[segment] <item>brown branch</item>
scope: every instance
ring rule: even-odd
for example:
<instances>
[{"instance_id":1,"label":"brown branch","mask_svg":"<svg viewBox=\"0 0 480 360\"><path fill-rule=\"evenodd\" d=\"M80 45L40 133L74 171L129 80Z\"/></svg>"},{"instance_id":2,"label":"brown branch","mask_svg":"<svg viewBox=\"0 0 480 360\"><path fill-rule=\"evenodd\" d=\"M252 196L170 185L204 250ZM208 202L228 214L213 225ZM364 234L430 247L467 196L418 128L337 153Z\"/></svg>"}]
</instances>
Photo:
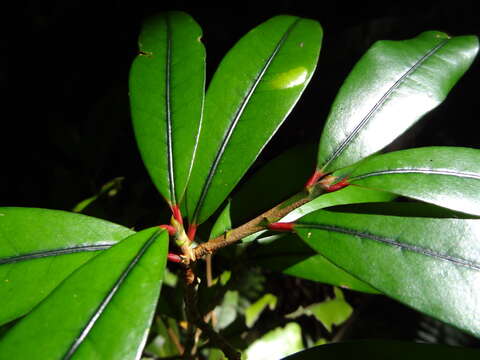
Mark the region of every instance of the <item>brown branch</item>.
<instances>
[{"instance_id":1,"label":"brown branch","mask_svg":"<svg viewBox=\"0 0 480 360\"><path fill-rule=\"evenodd\" d=\"M211 254L220 249L237 242L249 235L265 229L268 224L279 220L295 209L308 202L318 195L304 190L285 201L244 224L217 237L209 240L208 242L201 244L194 249L194 255L196 259L201 258L208 254Z\"/></svg>"},{"instance_id":2,"label":"brown branch","mask_svg":"<svg viewBox=\"0 0 480 360\"><path fill-rule=\"evenodd\" d=\"M219 334L208 324L204 320L198 311L197 302L196 280L191 281L192 277L196 279L192 269L188 267L185 271L185 281L186 285L185 298L186 311L189 322L196 325L212 343L222 351L229 360L240 360L241 354L235 349Z\"/></svg>"},{"instance_id":3,"label":"brown branch","mask_svg":"<svg viewBox=\"0 0 480 360\"><path fill-rule=\"evenodd\" d=\"M167 327L167 332L171 340L174 344L176 348L180 355L181 355L184 353L184 349L179 340L179 339L174 331L171 327Z\"/></svg>"}]
</instances>

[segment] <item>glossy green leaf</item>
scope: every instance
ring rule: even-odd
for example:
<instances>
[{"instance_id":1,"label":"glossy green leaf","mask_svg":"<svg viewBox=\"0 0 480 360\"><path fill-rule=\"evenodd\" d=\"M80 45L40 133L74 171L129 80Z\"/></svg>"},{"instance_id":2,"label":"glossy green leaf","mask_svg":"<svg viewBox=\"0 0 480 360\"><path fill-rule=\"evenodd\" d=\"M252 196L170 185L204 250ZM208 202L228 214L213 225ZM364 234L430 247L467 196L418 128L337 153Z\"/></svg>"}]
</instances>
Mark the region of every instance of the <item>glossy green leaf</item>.
<instances>
[{"instance_id":1,"label":"glossy green leaf","mask_svg":"<svg viewBox=\"0 0 480 360\"><path fill-rule=\"evenodd\" d=\"M414 124L418 119L441 103L455 84L470 66L478 50L478 40L476 36L451 37L441 32L429 31L409 40L399 41L377 41L358 62L342 86L333 104L320 141L318 156L318 168L323 172L330 172L351 165L365 157L379 151Z\"/></svg>"},{"instance_id":2,"label":"glossy green leaf","mask_svg":"<svg viewBox=\"0 0 480 360\"><path fill-rule=\"evenodd\" d=\"M246 349L245 354L246 360L264 360L279 359L279 358L301 350L304 348L302 341L302 334L301 327L296 323L292 322L287 324L284 328L278 327L270 331L255 341Z\"/></svg>"},{"instance_id":3,"label":"glossy green leaf","mask_svg":"<svg viewBox=\"0 0 480 360\"><path fill-rule=\"evenodd\" d=\"M184 195L196 150L199 130L201 125L205 83L205 50L201 41L202 31L196 22L188 15L182 12L172 11L153 17L145 22L139 40L140 53L133 62L130 75L130 96L132 116L136 139L144 162L155 185L164 198L172 205L180 202Z\"/></svg>"},{"instance_id":4,"label":"glossy green leaf","mask_svg":"<svg viewBox=\"0 0 480 360\"><path fill-rule=\"evenodd\" d=\"M61 211L31 208L20 208L8 207L0 209L0 296L2 306L0 306L0 325L8 322L25 314L47 296L57 285L77 268L106 249L126 237L132 235L134 231L113 223L83 215Z\"/></svg>"},{"instance_id":5,"label":"glossy green leaf","mask_svg":"<svg viewBox=\"0 0 480 360\"><path fill-rule=\"evenodd\" d=\"M378 293L378 291L366 283L356 278L347 272L337 266L320 254L316 252L295 234L286 234L270 242L261 244L252 250L252 258L258 265L293 276L309 280L338 286L352 290L369 293Z\"/></svg>"},{"instance_id":6,"label":"glossy green leaf","mask_svg":"<svg viewBox=\"0 0 480 360\"><path fill-rule=\"evenodd\" d=\"M223 59L210 84L206 96L204 118L197 153L187 193L187 201L188 215L191 222L198 224L206 220L220 205L245 173L296 103L310 79L316 66L322 38L322 29L316 21L290 16L277 16L258 26L242 38Z\"/></svg>"},{"instance_id":7,"label":"glossy green leaf","mask_svg":"<svg viewBox=\"0 0 480 360\"><path fill-rule=\"evenodd\" d=\"M296 233L313 248L341 268L376 288L385 294L431 316L478 336L480 336L480 283L478 279L480 275L480 220L454 219L442 219L339 213L320 210L300 218L295 228Z\"/></svg>"},{"instance_id":8,"label":"glossy green leaf","mask_svg":"<svg viewBox=\"0 0 480 360\"><path fill-rule=\"evenodd\" d=\"M476 215L480 215L480 150L476 149L456 147L425 147L394 152L372 157L364 160L355 168L338 171L349 176L348 181L352 184L389 192L446 207L454 210Z\"/></svg>"},{"instance_id":9,"label":"glossy green leaf","mask_svg":"<svg viewBox=\"0 0 480 360\"><path fill-rule=\"evenodd\" d=\"M36 359L40 357L46 359L139 359L145 343L158 298L165 266L168 244L168 234L153 227L138 233L105 251L75 271L63 282L38 306L7 333L0 342L0 353L4 358L15 359Z\"/></svg>"},{"instance_id":10,"label":"glossy green leaf","mask_svg":"<svg viewBox=\"0 0 480 360\"><path fill-rule=\"evenodd\" d=\"M427 359L446 360L474 360L478 359L478 350L444 345L415 343L410 342L372 340L370 341L357 341L338 343L333 343L319 346L305 350L284 358L283 360L312 360L325 359L348 360L357 358L361 359L378 360L403 360L407 359L412 360L423 360Z\"/></svg>"}]
</instances>

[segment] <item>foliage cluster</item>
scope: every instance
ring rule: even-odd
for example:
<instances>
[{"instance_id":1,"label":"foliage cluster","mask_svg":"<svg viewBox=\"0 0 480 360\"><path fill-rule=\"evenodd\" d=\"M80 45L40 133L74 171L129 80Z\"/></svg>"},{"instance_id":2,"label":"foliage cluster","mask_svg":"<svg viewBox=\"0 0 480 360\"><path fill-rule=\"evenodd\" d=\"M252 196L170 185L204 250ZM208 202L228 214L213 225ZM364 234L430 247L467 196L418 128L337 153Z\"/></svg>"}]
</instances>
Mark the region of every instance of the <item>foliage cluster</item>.
<instances>
[{"instance_id":1,"label":"foliage cluster","mask_svg":"<svg viewBox=\"0 0 480 360\"><path fill-rule=\"evenodd\" d=\"M242 179L293 108L314 74L324 33L317 21L291 16L276 16L250 31L225 55L205 93L205 54L200 27L187 13L168 12L147 20L139 40L140 51L131 68L130 83L131 110L137 144L150 177L171 210L171 223L139 231L79 213L106 194L116 194L121 178L106 184L97 195L78 204L72 213L34 208L0 208L0 359L103 359L174 358L240 359L239 348L247 359L279 358L306 359L323 357L382 356L387 350L393 356L475 357L472 349L384 341L340 342L341 324L353 322L349 291L387 296L476 337L480 337L480 150L460 147L427 147L379 153L444 99L473 62L479 48L476 36L453 37L438 31L427 31L410 40L377 42L361 58L343 84L333 104L317 148L309 145L290 148L241 183ZM278 296L267 291L261 268L333 286L319 301L313 299L266 325L263 320L282 304ZM321 328L320 335L301 330L305 316Z\"/></svg>"}]
</instances>

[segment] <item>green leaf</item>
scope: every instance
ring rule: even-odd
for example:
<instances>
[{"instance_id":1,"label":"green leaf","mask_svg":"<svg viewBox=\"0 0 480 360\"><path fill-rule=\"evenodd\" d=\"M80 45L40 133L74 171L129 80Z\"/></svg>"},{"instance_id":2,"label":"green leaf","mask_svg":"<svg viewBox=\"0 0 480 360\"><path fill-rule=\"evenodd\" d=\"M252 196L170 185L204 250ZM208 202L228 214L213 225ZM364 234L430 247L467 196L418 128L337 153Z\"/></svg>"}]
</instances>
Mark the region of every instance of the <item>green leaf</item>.
<instances>
[{"instance_id":1,"label":"green leaf","mask_svg":"<svg viewBox=\"0 0 480 360\"><path fill-rule=\"evenodd\" d=\"M433 359L440 360L451 360L455 359L470 360L478 359L478 350L443 345L401 342L397 341L387 341L373 340L371 341L357 341L327 344L305 350L282 359L285 360L312 360L325 359L348 360L356 358L375 360L402 360L406 359L417 360Z\"/></svg>"},{"instance_id":2,"label":"green leaf","mask_svg":"<svg viewBox=\"0 0 480 360\"><path fill-rule=\"evenodd\" d=\"M317 62L322 36L322 29L316 21L290 16L277 16L258 26L242 38L224 58L214 76L207 92L205 104L205 119L202 125L197 154L193 168L187 194L188 215L191 223L199 224L205 221L220 205L245 173L296 103L311 78Z\"/></svg>"},{"instance_id":3,"label":"green leaf","mask_svg":"<svg viewBox=\"0 0 480 360\"><path fill-rule=\"evenodd\" d=\"M270 242L260 244L252 250L252 257L256 264L289 275L309 280L338 286L352 290L369 293L378 293L378 291L366 283L356 278L331 262L322 255L317 253L295 234L286 234Z\"/></svg>"},{"instance_id":4,"label":"green leaf","mask_svg":"<svg viewBox=\"0 0 480 360\"><path fill-rule=\"evenodd\" d=\"M298 192L303 188L315 165L316 150L316 144L304 144L290 148L264 165L243 183L238 188L234 193L232 197L231 206L232 220L235 226L246 222L283 201L286 197L294 194ZM295 163L295 171L287 171L285 167Z\"/></svg>"},{"instance_id":5,"label":"green leaf","mask_svg":"<svg viewBox=\"0 0 480 360\"><path fill-rule=\"evenodd\" d=\"M286 315L287 318L294 319L303 315L313 316L324 325L328 332L332 332L332 326L335 325L337 326L343 324L351 315L353 311L352 307L345 300L343 294L340 289L334 287L335 299L328 299L319 303L312 304L306 307L301 306L293 313Z\"/></svg>"},{"instance_id":6,"label":"green leaf","mask_svg":"<svg viewBox=\"0 0 480 360\"><path fill-rule=\"evenodd\" d=\"M217 321L214 328L218 331L224 329L234 322L237 316L239 308L239 295L238 291L227 291L224 296L221 304L214 309L215 314Z\"/></svg>"},{"instance_id":7,"label":"green leaf","mask_svg":"<svg viewBox=\"0 0 480 360\"><path fill-rule=\"evenodd\" d=\"M2 305L0 309L0 324L6 323L27 313L50 293L57 285L77 268L106 249L126 237L132 235L134 231L113 223L79 214L60 211L31 208L20 208L8 207L0 209L0 297Z\"/></svg>"},{"instance_id":8,"label":"green leaf","mask_svg":"<svg viewBox=\"0 0 480 360\"><path fill-rule=\"evenodd\" d=\"M364 160L356 167L349 170L345 169L338 172L349 176L349 183L360 186L389 192L423 201L458 211L476 215L480 215L480 150L476 149L456 147L426 147L393 152L372 157Z\"/></svg>"},{"instance_id":9,"label":"green leaf","mask_svg":"<svg viewBox=\"0 0 480 360\"><path fill-rule=\"evenodd\" d=\"M350 186L335 192L324 194L314 199L291 212L279 221L284 222L292 222L305 215L319 209L340 205L370 202L384 202L393 200L396 196L396 195L386 192ZM251 235L243 239L243 242L249 242L259 238L263 238L265 233L269 234L269 232L265 230Z\"/></svg>"},{"instance_id":10,"label":"green leaf","mask_svg":"<svg viewBox=\"0 0 480 360\"><path fill-rule=\"evenodd\" d=\"M102 186L99 192L96 194L79 202L72 210L74 212L81 213L94 202L101 197L105 195L112 197L116 195L120 189L123 181L125 177L117 177Z\"/></svg>"},{"instance_id":11,"label":"green leaf","mask_svg":"<svg viewBox=\"0 0 480 360\"><path fill-rule=\"evenodd\" d=\"M232 229L232 225L231 221L230 210L231 203L229 200L225 207L220 214L214 224L210 233L210 235L209 239L215 238L223 234L229 230Z\"/></svg>"},{"instance_id":12,"label":"green leaf","mask_svg":"<svg viewBox=\"0 0 480 360\"><path fill-rule=\"evenodd\" d=\"M339 205L350 204L380 202L385 202L390 201L396 198L396 195L387 192L370 189L367 189L355 187L347 187L338 191L324 194L303 205L289 213L289 214L280 220L283 222L292 222L307 214L320 209Z\"/></svg>"},{"instance_id":13,"label":"green leaf","mask_svg":"<svg viewBox=\"0 0 480 360\"><path fill-rule=\"evenodd\" d=\"M426 113L440 104L455 84L470 66L478 50L478 40L476 36L451 37L441 32L429 31L409 40L399 41L378 41L372 46L356 65L342 86L333 104L320 140L317 165L321 172L326 173L351 165L365 157L382 149L411 126Z\"/></svg>"},{"instance_id":14,"label":"green leaf","mask_svg":"<svg viewBox=\"0 0 480 360\"><path fill-rule=\"evenodd\" d=\"M166 318L165 321L157 315L151 328L155 328L156 335L150 343L146 346L145 351L146 352L153 354L159 357L167 357L172 356L179 355L179 351L170 337L169 332L170 331L178 337L180 336L178 326L175 320L171 318Z\"/></svg>"},{"instance_id":15,"label":"green leaf","mask_svg":"<svg viewBox=\"0 0 480 360\"><path fill-rule=\"evenodd\" d=\"M341 268L371 285L385 294L431 316L471 333L476 336L480 336L480 308L478 304L480 300L480 244L477 240L480 236L480 220L452 219L440 219L340 213L320 210L302 217L294 228L298 235L317 251Z\"/></svg>"},{"instance_id":16,"label":"green leaf","mask_svg":"<svg viewBox=\"0 0 480 360\"><path fill-rule=\"evenodd\" d=\"M342 293L340 289L335 288L335 299L330 299L321 303L313 304L306 308L314 317L324 325L326 329L330 332L332 331L332 326L334 325L338 326L344 323L351 315L353 311L352 307L345 301Z\"/></svg>"},{"instance_id":17,"label":"green leaf","mask_svg":"<svg viewBox=\"0 0 480 360\"><path fill-rule=\"evenodd\" d=\"M263 310L268 307L270 310L274 310L277 304L277 297L272 294L265 294L265 295L245 309L245 320L247 327L251 328L258 319Z\"/></svg>"},{"instance_id":18,"label":"green leaf","mask_svg":"<svg viewBox=\"0 0 480 360\"><path fill-rule=\"evenodd\" d=\"M290 322L284 328L278 327L270 331L252 343L245 351L246 356L246 360L262 360L279 359L279 358L301 350L304 348L302 341L302 334L300 326L296 323Z\"/></svg>"},{"instance_id":19,"label":"green leaf","mask_svg":"<svg viewBox=\"0 0 480 360\"><path fill-rule=\"evenodd\" d=\"M45 300L8 332L0 342L0 354L10 359L36 359L40 353L42 358L55 359L69 359L73 357L77 359L138 359L144 346L160 290L166 259L168 244L168 236L166 232L153 228L135 234L96 257L78 269L56 288Z\"/></svg>"},{"instance_id":20,"label":"green leaf","mask_svg":"<svg viewBox=\"0 0 480 360\"><path fill-rule=\"evenodd\" d=\"M199 131L201 124L205 83L205 50L201 41L202 31L196 22L188 15L182 12L172 11L151 18L145 22L139 40L140 53L133 62L130 74L130 93L131 109L136 139L144 162L156 187L171 206L180 203L184 195L196 151Z\"/></svg>"}]
</instances>

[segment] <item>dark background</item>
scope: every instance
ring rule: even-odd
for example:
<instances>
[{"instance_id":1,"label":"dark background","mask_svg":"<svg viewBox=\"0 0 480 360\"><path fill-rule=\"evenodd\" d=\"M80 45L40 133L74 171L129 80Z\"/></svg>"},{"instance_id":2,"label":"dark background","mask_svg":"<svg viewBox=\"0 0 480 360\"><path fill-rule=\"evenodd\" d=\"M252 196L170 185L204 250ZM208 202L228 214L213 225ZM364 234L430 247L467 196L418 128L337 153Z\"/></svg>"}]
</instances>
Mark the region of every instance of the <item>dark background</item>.
<instances>
[{"instance_id":1,"label":"dark background","mask_svg":"<svg viewBox=\"0 0 480 360\"><path fill-rule=\"evenodd\" d=\"M324 40L317 71L301 100L259 160L261 165L290 145L318 140L325 119L338 88L354 64L374 41L382 39L404 39L413 37L426 30L441 30L453 35L479 34L478 14L473 8L473 1L435 2L356 2L352 5L345 2L293 1L277 1L275 6L268 6L260 1L237 2L231 7L216 8L192 7L188 1L176 1L148 3L141 1L34 1L26 1L21 9L4 12L4 18L11 17L12 24L1 37L0 78L8 96L4 96L1 136L0 205L38 207L70 210L80 201L97 193L103 184L117 177L124 177L121 189L113 196L104 196L98 205L87 209L87 213L139 228L164 221L169 217L161 198L149 180L136 147L130 122L128 98L128 74L130 65L137 52L137 39L143 18L164 10L182 10L191 14L204 30L203 40L207 50L207 80L211 77L221 58L240 37L256 25L277 14L290 14L318 19L324 28ZM393 148L433 145L453 145L480 148L480 143L477 129L479 66L478 59L441 106L429 114L405 136L394 144ZM377 297L364 313L371 320L366 326L371 328L372 317L389 329L380 328L374 336L402 330L398 321L419 315L383 297ZM367 336L368 329L359 329L359 333Z\"/></svg>"},{"instance_id":2,"label":"dark background","mask_svg":"<svg viewBox=\"0 0 480 360\"><path fill-rule=\"evenodd\" d=\"M188 1L153 2L99 1L33 1L25 2L2 42L4 50L1 65L1 77L7 85L1 134L1 205L25 206L70 209L79 201L97 192L103 183L124 175L123 189L128 195L128 201L138 200L140 207L158 206L161 201L149 181L135 145L130 124L127 85L129 67L137 51L136 42L143 18L163 10L174 9L189 12L204 29L203 39L207 49L207 77L210 78L223 55L248 30L272 16L284 13L318 19L324 28L324 40L317 71L303 97L263 156L266 160L290 144L317 140L332 101L339 87L353 65L373 42L380 39L406 39L426 30L441 30L453 35L479 33L478 13L473 9L473 2L392 2L376 3L362 2L352 5L341 2L307 2L322 4L317 8L300 1L278 1L275 6L262 5L260 1L243 2L227 8L191 7ZM454 145L479 147L478 133L475 128L477 120L479 71L478 60L454 89L446 101L407 136L400 146L437 145Z\"/></svg>"}]
</instances>

